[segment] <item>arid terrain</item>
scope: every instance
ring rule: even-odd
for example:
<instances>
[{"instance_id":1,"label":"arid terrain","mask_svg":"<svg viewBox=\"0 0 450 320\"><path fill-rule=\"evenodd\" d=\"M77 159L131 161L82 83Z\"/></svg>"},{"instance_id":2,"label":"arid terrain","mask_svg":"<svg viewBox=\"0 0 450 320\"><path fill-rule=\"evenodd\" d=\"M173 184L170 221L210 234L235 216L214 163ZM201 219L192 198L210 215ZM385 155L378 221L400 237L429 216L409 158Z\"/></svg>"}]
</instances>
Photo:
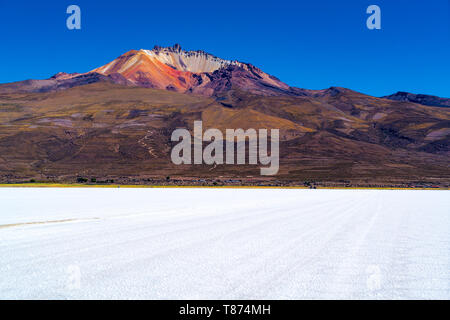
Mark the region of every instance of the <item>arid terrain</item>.
<instances>
[{"instance_id":1,"label":"arid terrain","mask_svg":"<svg viewBox=\"0 0 450 320\"><path fill-rule=\"evenodd\" d=\"M399 96L379 98L338 87L315 91L290 87L252 65L223 60L201 52L186 52L175 46L149 51L133 51L104 66L84 74L59 74L47 80L33 80L0 85L0 183L26 182L99 183L191 185L244 185L410 187L448 187L450 183L449 155L450 151L450 110L446 105L448 99L435 100L421 96L419 104ZM170 151L174 144L170 139L173 131L178 128L192 129L194 120L203 120L203 128L280 129L280 169L277 175L264 177L259 174L259 165L173 165L170 159Z\"/></svg>"}]
</instances>

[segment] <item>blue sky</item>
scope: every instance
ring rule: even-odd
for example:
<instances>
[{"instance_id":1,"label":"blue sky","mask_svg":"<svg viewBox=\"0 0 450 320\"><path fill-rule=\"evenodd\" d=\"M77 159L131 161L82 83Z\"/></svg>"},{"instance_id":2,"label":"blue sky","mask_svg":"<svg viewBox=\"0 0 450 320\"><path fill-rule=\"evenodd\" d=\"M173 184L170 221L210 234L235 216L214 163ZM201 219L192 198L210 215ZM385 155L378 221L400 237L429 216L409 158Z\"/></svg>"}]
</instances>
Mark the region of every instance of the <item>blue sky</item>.
<instances>
[{"instance_id":1,"label":"blue sky","mask_svg":"<svg viewBox=\"0 0 450 320\"><path fill-rule=\"evenodd\" d=\"M0 83L29 79L47 78L58 72L84 72L107 63L130 49L151 49L154 45L167 46L178 42L185 49L201 49L223 58L249 62L293 86L316 89L340 86L377 96L385 95L398 91L406 91L450 97L450 6L448 0L403 0L287 1L234 1L157 1L92 1L12 1L0 0L1 49L0 54ZM66 29L66 7L72 4L80 5L82 15L82 29L73 31ZM368 30L366 26L366 8L372 4L379 5L382 15L382 30Z\"/></svg>"}]
</instances>

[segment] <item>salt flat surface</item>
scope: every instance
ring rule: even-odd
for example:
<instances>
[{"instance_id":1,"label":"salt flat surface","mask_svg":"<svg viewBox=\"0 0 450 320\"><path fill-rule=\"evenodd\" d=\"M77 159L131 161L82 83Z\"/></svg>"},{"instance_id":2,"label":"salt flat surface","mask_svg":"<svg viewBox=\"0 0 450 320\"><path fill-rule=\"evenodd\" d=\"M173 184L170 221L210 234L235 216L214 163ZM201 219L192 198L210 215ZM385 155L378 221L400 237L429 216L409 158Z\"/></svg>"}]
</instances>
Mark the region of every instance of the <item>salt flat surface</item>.
<instances>
[{"instance_id":1,"label":"salt flat surface","mask_svg":"<svg viewBox=\"0 0 450 320\"><path fill-rule=\"evenodd\" d=\"M345 298L368 299L397 298L420 299L450 299L450 191L335 190L223 189L66 189L2 188L0 192L0 299L114 299L144 298L149 299L262 299Z\"/></svg>"}]
</instances>

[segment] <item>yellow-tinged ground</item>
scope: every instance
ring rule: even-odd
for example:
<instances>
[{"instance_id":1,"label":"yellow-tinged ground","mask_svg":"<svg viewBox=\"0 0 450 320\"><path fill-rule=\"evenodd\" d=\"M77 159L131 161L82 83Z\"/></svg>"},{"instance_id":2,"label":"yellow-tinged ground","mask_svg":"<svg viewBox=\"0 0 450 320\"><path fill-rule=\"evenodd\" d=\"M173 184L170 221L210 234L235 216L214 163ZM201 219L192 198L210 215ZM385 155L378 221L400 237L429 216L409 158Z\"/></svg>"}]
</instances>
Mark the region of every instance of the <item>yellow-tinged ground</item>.
<instances>
[{"instance_id":1,"label":"yellow-tinged ground","mask_svg":"<svg viewBox=\"0 0 450 320\"><path fill-rule=\"evenodd\" d=\"M47 183L19 183L15 184L0 184L0 188L220 188L243 189L309 189L309 187L299 186L193 186L149 185L124 185L110 184L106 185L98 184L69 184ZM442 188L406 188L384 187L317 187L317 189L334 189L338 190L342 189L369 190L448 190L448 188L440 187Z\"/></svg>"}]
</instances>

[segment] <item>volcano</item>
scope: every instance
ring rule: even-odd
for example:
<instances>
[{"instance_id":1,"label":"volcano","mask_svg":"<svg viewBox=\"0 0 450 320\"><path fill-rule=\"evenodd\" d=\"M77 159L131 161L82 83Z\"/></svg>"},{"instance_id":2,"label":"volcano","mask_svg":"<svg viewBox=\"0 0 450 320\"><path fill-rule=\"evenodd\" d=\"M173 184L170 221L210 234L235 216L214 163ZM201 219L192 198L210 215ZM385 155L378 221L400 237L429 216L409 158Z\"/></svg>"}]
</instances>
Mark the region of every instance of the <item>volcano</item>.
<instances>
[{"instance_id":1,"label":"volcano","mask_svg":"<svg viewBox=\"0 0 450 320\"><path fill-rule=\"evenodd\" d=\"M22 91L27 92L46 92L59 90L101 81L148 88L163 89L183 93L191 93L208 96L218 95L231 89L242 89L253 93L266 95L297 94L295 90L275 77L264 72L251 64L221 59L203 51L185 51L181 49L180 45L176 44L171 47L162 47L156 46L151 50L132 50L120 56L116 59L105 65L85 73L76 73L70 74L61 72L46 80L29 80L0 86L0 92Z\"/></svg>"},{"instance_id":2,"label":"volcano","mask_svg":"<svg viewBox=\"0 0 450 320\"><path fill-rule=\"evenodd\" d=\"M131 51L123 55L106 65L92 71L91 73L99 73L106 76L110 76L118 73L134 85L145 87L170 90L184 93L188 92L206 95L213 95L234 88L241 88L256 93L269 94L278 92L289 91L289 86L283 83L276 78L263 72L258 68L250 64L222 59L202 51L185 51L176 43L173 47L163 48L157 46L152 50Z\"/></svg>"},{"instance_id":3,"label":"volcano","mask_svg":"<svg viewBox=\"0 0 450 320\"><path fill-rule=\"evenodd\" d=\"M183 184L296 185L355 186L450 186L450 111L447 98L399 93L382 99L337 86L321 90L311 90L292 87L249 63L222 59L203 51L185 51L178 45L165 48L156 46L151 50L132 50L104 65L84 73L59 73L45 80L28 80L0 85L0 182L42 181L61 182L91 181L113 181L128 184ZM217 128L223 132L227 129L280 129L280 169L278 175L264 179L259 176L259 166L186 165L176 166L170 161L171 135L176 128L192 129L195 120L202 120L204 129Z\"/></svg>"}]
</instances>

